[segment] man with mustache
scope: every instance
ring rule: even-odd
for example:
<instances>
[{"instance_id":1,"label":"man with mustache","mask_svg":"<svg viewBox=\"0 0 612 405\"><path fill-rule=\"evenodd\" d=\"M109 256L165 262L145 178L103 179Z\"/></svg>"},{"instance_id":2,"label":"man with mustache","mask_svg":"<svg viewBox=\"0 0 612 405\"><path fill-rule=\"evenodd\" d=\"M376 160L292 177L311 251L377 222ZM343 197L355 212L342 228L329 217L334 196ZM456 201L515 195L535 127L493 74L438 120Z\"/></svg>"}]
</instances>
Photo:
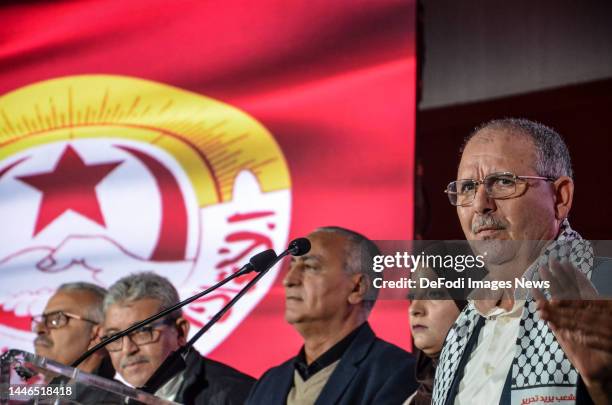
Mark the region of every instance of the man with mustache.
<instances>
[{"instance_id":1,"label":"man with mustache","mask_svg":"<svg viewBox=\"0 0 612 405\"><path fill-rule=\"evenodd\" d=\"M582 283L582 292L595 293L587 278L592 274L593 253L589 243L570 227L568 217L572 204L574 189L573 175L569 152L562 138L552 128L524 119L504 119L492 121L476 129L464 143L456 181L450 183L446 191L450 201L456 208L463 231L476 253L485 254L489 278L500 280L548 280L554 285L548 291L554 299L565 290ZM539 301L546 300L536 291L513 288L491 292L470 301L447 336L436 372L433 404L515 404L537 402L551 398L556 401L590 401L589 394L596 403L609 403L605 388L609 384L610 356L583 346L572 330L566 329L561 333L542 319L534 295ZM577 289L572 299L584 298ZM610 324L600 326L610 331Z\"/></svg>"},{"instance_id":2,"label":"man with mustache","mask_svg":"<svg viewBox=\"0 0 612 405\"><path fill-rule=\"evenodd\" d=\"M170 354L186 344L189 328L189 324L179 309L161 319L141 328L106 346L115 368L125 381L136 388L141 388ZM202 357L195 349L191 349L186 357L184 365L167 378L155 392L156 396L180 403L195 404L242 404L248 394L254 379L224 364ZM109 288L108 293L104 301L104 331L107 337L125 329L179 302L178 292L166 278L153 273L148 272L129 275L119 280Z\"/></svg>"},{"instance_id":3,"label":"man with mustache","mask_svg":"<svg viewBox=\"0 0 612 405\"><path fill-rule=\"evenodd\" d=\"M70 365L87 350L98 342L101 335L101 324L103 320L102 304L107 291L98 285L82 282L62 284L49 300L42 315L33 317L32 327L37 336L34 341L35 353L66 365ZM116 373L108 360L108 354L103 350L99 350L78 366L80 370L110 378Z\"/></svg>"},{"instance_id":4,"label":"man with mustache","mask_svg":"<svg viewBox=\"0 0 612 405\"><path fill-rule=\"evenodd\" d=\"M372 283L373 256L381 254L375 244L358 233L340 227L324 227L316 230L308 236L312 249L304 256L292 257L289 270L283 281L285 292L285 318L304 339L304 344L297 356L278 366L268 370L254 386L247 403L272 405L289 404L340 404L347 405L370 404L401 404L416 388L413 356L403 350L376 337L367 320L378 293Z\"/></svg>"}]
</instances>

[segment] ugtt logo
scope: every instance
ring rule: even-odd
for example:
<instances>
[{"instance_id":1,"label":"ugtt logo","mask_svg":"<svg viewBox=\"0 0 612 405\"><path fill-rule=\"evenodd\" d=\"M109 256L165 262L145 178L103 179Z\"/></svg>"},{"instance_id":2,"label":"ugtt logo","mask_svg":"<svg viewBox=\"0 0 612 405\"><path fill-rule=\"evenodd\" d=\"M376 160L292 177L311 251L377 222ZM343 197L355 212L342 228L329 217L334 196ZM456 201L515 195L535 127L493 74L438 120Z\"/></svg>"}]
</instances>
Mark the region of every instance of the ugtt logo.
<instances>
[{"instance_id":1,"label":"ugtt logo","mask_svg":"<svg viewBox=\"0 0 612 405\"><path fill-rule=\"evenodd\" d=\"M184 297L212 285L242 265L251 255L266 249L283 250L287 240L290 217L290 183L288 169L281 151L271 134L257 121L233 107L203 96L165 85L129 77L88 75L61 78L38 83L19 89L0 97L0 337L0 348L10 347L31 350L30 316L41 312L47 299L61 283L86 280L107 287L123 275L139 271L154 271L170 279ZM204 353L213 349L236 327L272 286L277 269L247 294L198 347ZM186 317L198 328L240 290L246 280L242 277L185 308Z\"/></svg>"}]
</instances>

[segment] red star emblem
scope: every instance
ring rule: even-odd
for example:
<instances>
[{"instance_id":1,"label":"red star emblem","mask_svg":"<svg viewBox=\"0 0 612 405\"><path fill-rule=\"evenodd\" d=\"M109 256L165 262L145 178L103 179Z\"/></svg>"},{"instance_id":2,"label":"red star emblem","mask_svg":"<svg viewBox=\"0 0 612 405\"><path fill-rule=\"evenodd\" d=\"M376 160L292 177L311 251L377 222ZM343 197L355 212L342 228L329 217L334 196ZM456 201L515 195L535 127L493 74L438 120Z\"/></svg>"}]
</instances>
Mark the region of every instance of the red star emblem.
<instances>
[{"instance_id":1,"label":"red star emblem","mask_svg":"<svg viewBox=\"0 0 612 405\"><path fill-rule=\"evenodd\" d=\"M71 210L105 227L105 221L101 211L96 192L96 186L113 170L123 162L104 163L87 165L69 144L62 154L53 171L17 177L21 181L39 190L43 194L33 236L35 236L66 211Z\"/></svg>"}]
</instances>

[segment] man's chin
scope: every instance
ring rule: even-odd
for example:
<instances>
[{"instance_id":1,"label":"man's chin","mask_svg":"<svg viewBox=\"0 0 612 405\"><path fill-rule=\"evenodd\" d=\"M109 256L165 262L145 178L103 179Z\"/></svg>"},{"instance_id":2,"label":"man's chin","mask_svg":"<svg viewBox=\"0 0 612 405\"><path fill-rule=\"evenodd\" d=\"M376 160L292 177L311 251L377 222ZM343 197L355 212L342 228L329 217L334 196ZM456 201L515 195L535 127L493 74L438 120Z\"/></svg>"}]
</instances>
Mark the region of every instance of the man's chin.
<instances>
[{"instance_id":1,"label":"man's chin","mask_svg":"<svg viewBox=\"0 0 612 405\"><path fill-rule=\"evenodd\" d=\"M499 238L473 239L469 241L471 247L474 254L482 256L487 266L488 265L500 265L512 259L516 254L520 243L508 239L507 235L501 235L500 233Z\"/></svg>"},{"instance_id":2,"label":"man's chin","mask_svg":"<svg viewBox=\"0 0 612 405\"><path fill-rule=\"evenodd\" d=\"M149 364L137 364L137 365L125 367L123 371L122 376L128 383L135 387L142 387L148 380L155 370L151 369Z\"/></svg>"},{"instance_id":3,"label":"man's chin","mask_svg":"<svg viewBox=\"0 0 612 405\"><path fill-rule=\"evenodd\" d=\"M286 311L285 314L285 321L290 324L295 326L297 324L301 323L304 319L305 318L301 315L292 311Z\"/></svg>"},{"instance_id":4,"label":"man's chin","mask_svg":"<svg viewBox=\"0 0 612 405\"><path fill-rule=\"evenodd\" d=\"M477 233L471 233L470 240L481 241L504 240L512 240L506 229L498 229L496 230L484 230Z\"/></svg>"},{"instance_id":5,"label":"man's chin","mask_svg":"<svg viewBox=\"0 0 612 405\"><path fill-rule=\"evenodd\" d=\"M293 324L297 322L297 320L295 316L291 314L285 314L285 321L290 324Z\"/></svg>"},{"instance_id":6,"label":"man's chin","mask_svg":"<svg viewBox=\"0 0 612 405\"><path fill-rule=\"evenodd\" d=\"M138 389L144 386L148 379L144 379L140 377L136 378L134 378L130 379L124 378L126 382L127 382L133 387Z\"/></svg>"},{"instance_id":7,"label":"man's chin","mask_svg":"<svg viewBox=\"0 0 612 405\"><path fill-rule=\"evenodd\" d=\"M50 360L57 361L54 356L52 351L48 348L43 346L35 346L35 353L36 355L44 357Z\"/></svg>"}]
</instances>

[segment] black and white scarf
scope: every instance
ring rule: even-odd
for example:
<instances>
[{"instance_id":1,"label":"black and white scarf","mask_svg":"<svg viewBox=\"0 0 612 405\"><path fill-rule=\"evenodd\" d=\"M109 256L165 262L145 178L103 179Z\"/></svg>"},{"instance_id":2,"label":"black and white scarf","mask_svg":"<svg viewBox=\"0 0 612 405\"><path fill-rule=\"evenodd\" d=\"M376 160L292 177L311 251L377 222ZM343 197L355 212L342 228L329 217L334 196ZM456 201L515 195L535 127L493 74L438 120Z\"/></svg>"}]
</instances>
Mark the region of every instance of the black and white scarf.
<instances>
[{"instance_id":1,"label":"black and white scarf","mask_svg":"<svg viewBox=\"0 0 612 405\"><path fill-rule=\"evenodd\" d=\"M553 333L544 321L540 320L536 310L536 303L531 294L527 295L520 322L518 335L515 345L515 353L511 368L510 405L545 403L551 397L560 403L573 403L570 399L575 398L578 374L559 345ZM448 334L441 354L435 377L432 404L437 405L444 405L466 347L480 316L471 302L462 312ZM548 263L550 258L568 260L590 279L593 265L594 257L591 245L569 226L569 221L563 220L558 238L546 248L541 256L525 273L524 278L535 281L539 279L537 268Z\"/></svg>"}]
</instances>

